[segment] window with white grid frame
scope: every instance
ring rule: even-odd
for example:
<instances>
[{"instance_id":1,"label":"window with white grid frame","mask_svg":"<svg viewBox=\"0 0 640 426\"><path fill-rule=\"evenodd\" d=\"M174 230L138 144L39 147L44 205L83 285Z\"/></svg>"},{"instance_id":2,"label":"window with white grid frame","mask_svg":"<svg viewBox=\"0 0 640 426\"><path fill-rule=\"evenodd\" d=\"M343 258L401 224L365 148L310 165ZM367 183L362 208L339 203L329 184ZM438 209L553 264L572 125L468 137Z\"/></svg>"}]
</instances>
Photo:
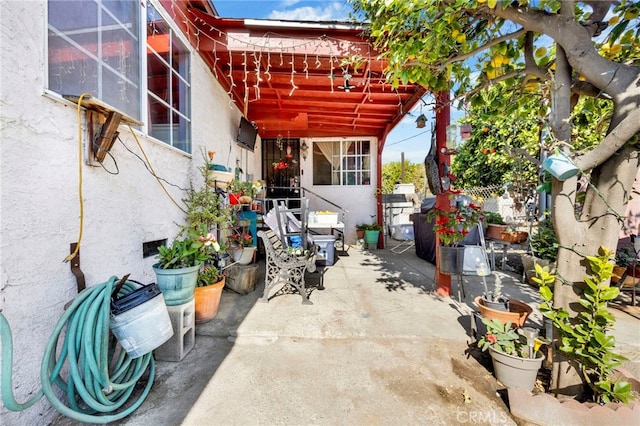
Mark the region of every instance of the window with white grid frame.
<instances>
[{"instance_id":1,"label":"window with white grid frame","mask_svg":"<svg viewBox=\"0 0 640 426\"><path fill-rule=\"evenodd\" d=\"M191 152L190 83L190 51L185 45L152 4L147 2L147 79L148 87L149 131L150 135L186 152Z\"/></svg>"},{"instance_id":2,"label":"window with white grid frame","mask_svg":"<svg viewBox=\"0 0 640 426\"><path fill-rule=\"evenodd\" d=\"M128 115L139 119L141 115L140 25L141 21L141 8L138 2L127 0L96 0L72 1L48 0L48 88L62 95L79 95L88 93Z\"/></svg>"},{"instance_id":3,"label":"window with white grid frame","mask_svg":"<svg viewBox=\"0 0 640 426\"><path fill-rule=\"evenodd\" d=\"M313 168L314 172L313 181L314 185L338 185L342 186L359 185L369 185L371 180L371 142L368 140L346 140L341 141L314 141L313 146Z\"/></svg>"}]
</instances>

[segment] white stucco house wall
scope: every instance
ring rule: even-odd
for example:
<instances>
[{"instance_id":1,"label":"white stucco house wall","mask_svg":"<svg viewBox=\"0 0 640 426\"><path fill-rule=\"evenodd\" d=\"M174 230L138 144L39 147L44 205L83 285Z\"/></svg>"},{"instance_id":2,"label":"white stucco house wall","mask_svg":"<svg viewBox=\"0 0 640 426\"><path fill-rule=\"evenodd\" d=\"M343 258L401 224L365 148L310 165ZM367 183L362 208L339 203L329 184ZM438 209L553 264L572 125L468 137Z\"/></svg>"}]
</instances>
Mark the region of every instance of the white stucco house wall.
<instances>
[{"instance_id":1,"label":"white stucco house wall","mask_svg":"<svg viewBox=\"0 0 640 426\"><path fill-rule=\"evenodd\" d=\"M7 1L0 3L0 179L1 183L0 286L0 309L12 327L14 364L13 387L18 401L22 402L41 388L39 372L45 345L66 304L77 295L76 281L69 264L63 261L70 252L70 244L78 241L80 225L78 155L78 124L76 106L47 87L47 1ZM127 126L119 126L121 142L115 143L102 167L82 164L83 233L80 250L81 266L88 286L103 282L113 275L120 277L130 273L132 278L145 283L156 281L151 266L155 261L153 257L143 258L143 242L174 238L184 215L168 196L140 159L144 157ZM228 97L196 52L190 51L192 155L150 137L145 126L134 132L151 165L173 199L179 202L183 196L181 188L188 188L190 179L198 179L196 167L202 163L201 150L211 150L240 159L243 171L259 177L260 155L259 142L254 153L243 150L235 141L241 113L237 108L230 108ZM45 398L24 412L9 412L3 405L0 409L1 424L47 424L55 412ZM84 111L80 125L85 128ZM83 130L83 144L87 140Z\"/></svg>"},{"instance_id":2,"label":"white stucco house wall","mask_svg":"<svg viewBox=\"0 0 640 426\"><path fill-rule=\"evenodd\" d=\"M77 105L49 86L48 2L34 1L0 1L0 222L0 310L7 319L13 332L13 390L18 401L23 402L41 389L39 370L45 346L66 304L77 296L76 280L65 258L71 253L70 244L78 242L82 217L82 236L80 248L80 266L88 287L106 281L109 277L130 274L131 278L146 283L156 281L152 266L156 259L143 256L143 242L174 238L184 215L174 202L179 203L191 180L199 183L197 167L203 163L202 152L215 151L221 156L238 160L244 174L261 177L261 152L259 139L254 153L243 149L235 142L241 111L233 104L207 65L180 32L159 3L152 1L182 43L188 47L190 95L189 100L191 150L185 152L151 136L145 79L146 49L143 36L139 56L132 59L141 69L142 85L138 94L142 100L139 119L144 125L132 131L122 124L118 129L119 136L102 165L87 165L86 115L83 109L78 122ZM347 240L354 239L354 224L370 221L376 213L375 186L335 188L331 186L315 187L312 183L312 163L310 155L302 164L301 184L349 210L345 225ZM28 410L13 413L1 405L1 424L46 424L57 414L45 398ZM369 138L372 143L372 182L377 180L375 155L378 151L377 138ZM143 162L146 157L163 186ZM79 171L79 148L81 153L81 179ZM144 10L140 25L144 34ZM80 149L78 137L79 126L82 139ZM84 204L81 216L79 196Z\"/></svg>"}]
</instances>

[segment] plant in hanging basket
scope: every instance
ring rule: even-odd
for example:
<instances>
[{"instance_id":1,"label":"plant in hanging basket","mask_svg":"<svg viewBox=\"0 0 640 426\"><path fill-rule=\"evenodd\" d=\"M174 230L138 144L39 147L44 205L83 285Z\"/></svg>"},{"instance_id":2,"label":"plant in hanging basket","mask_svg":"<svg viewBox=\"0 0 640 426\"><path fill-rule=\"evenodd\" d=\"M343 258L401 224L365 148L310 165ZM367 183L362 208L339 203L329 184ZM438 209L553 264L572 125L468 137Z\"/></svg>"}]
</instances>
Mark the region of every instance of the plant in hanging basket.
<instances>
[{"instance_id":1,"label":"plant in hanging basket","mask_svg":"<svg viewBox=\"0 0 640 426\"><path fill-rule=\"evenodd\" d=\"M432 221L435 219L434 230L438 233L441 244L445 246L455 247L462 242L471 229L478 224L482 217L479 206L459 198L460 191L450 191L449 197L452 203L450 210L434 209L427 214L427 220Z\"/></svg>"}]
</instances>

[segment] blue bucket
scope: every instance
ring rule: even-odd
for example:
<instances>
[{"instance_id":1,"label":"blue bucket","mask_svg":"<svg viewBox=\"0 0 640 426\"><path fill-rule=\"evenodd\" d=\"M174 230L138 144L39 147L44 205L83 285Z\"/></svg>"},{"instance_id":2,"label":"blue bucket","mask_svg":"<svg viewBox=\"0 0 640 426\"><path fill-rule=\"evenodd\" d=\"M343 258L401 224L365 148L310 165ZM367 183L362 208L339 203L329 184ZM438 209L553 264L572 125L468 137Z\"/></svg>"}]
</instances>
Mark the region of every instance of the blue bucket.
<instances>
[{"instance_id":1,"label":"blue bucket","mask_svg":"<svg viewBox=\"0 0 640 426\"><path fill-rule=\"evenodd\" d=\"M564 181L578 174L580 170L578 168L566 155L561 153L559 154L555 154L549 157L543 162L542 167L553 176L560 181Z\"/></svg>"}]
</instances>

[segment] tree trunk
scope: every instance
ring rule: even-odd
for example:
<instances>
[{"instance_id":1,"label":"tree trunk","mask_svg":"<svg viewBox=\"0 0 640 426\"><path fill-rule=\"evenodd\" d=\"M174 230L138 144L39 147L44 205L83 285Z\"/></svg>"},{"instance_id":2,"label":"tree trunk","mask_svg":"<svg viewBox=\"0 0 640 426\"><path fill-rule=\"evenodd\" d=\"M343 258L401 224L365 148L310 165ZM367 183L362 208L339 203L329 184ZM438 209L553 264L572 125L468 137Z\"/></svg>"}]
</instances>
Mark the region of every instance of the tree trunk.
<instances>
[{"instance_id":1,"label":"tree trunk","mask_svg":"<svg viewBox=\"0 0 640 426\"><path fill-rule=\"evenodd\" d=\"M576 223L575 216L575 190L577 186L577 176L563 182L553 179L552 195L554 202L552 206L552 217L560 248L558 253L557 266L557 278L554 288L554 305L568 311L573 318L577 313L575 303L577 296L575 284L581 280L584 273L584 264L580 264L581 258L578 254L567 249L575 246L582 247L586 241L586 234L582 226ZM570 99L571 70L563 49L557 44L556 68L555 79L552 94L552 105L551 124L554 136L557 140L556 149L566 150L571 143L571 130L569 120L571 110ZM563 353L558 350L554 344L553 368L551 386L553 393L573 396L580 395L583 389L582 380L576 365L570 364ZM554 330L554 341L558 342L557 330Z\"/></svg>"}]
</instances>

